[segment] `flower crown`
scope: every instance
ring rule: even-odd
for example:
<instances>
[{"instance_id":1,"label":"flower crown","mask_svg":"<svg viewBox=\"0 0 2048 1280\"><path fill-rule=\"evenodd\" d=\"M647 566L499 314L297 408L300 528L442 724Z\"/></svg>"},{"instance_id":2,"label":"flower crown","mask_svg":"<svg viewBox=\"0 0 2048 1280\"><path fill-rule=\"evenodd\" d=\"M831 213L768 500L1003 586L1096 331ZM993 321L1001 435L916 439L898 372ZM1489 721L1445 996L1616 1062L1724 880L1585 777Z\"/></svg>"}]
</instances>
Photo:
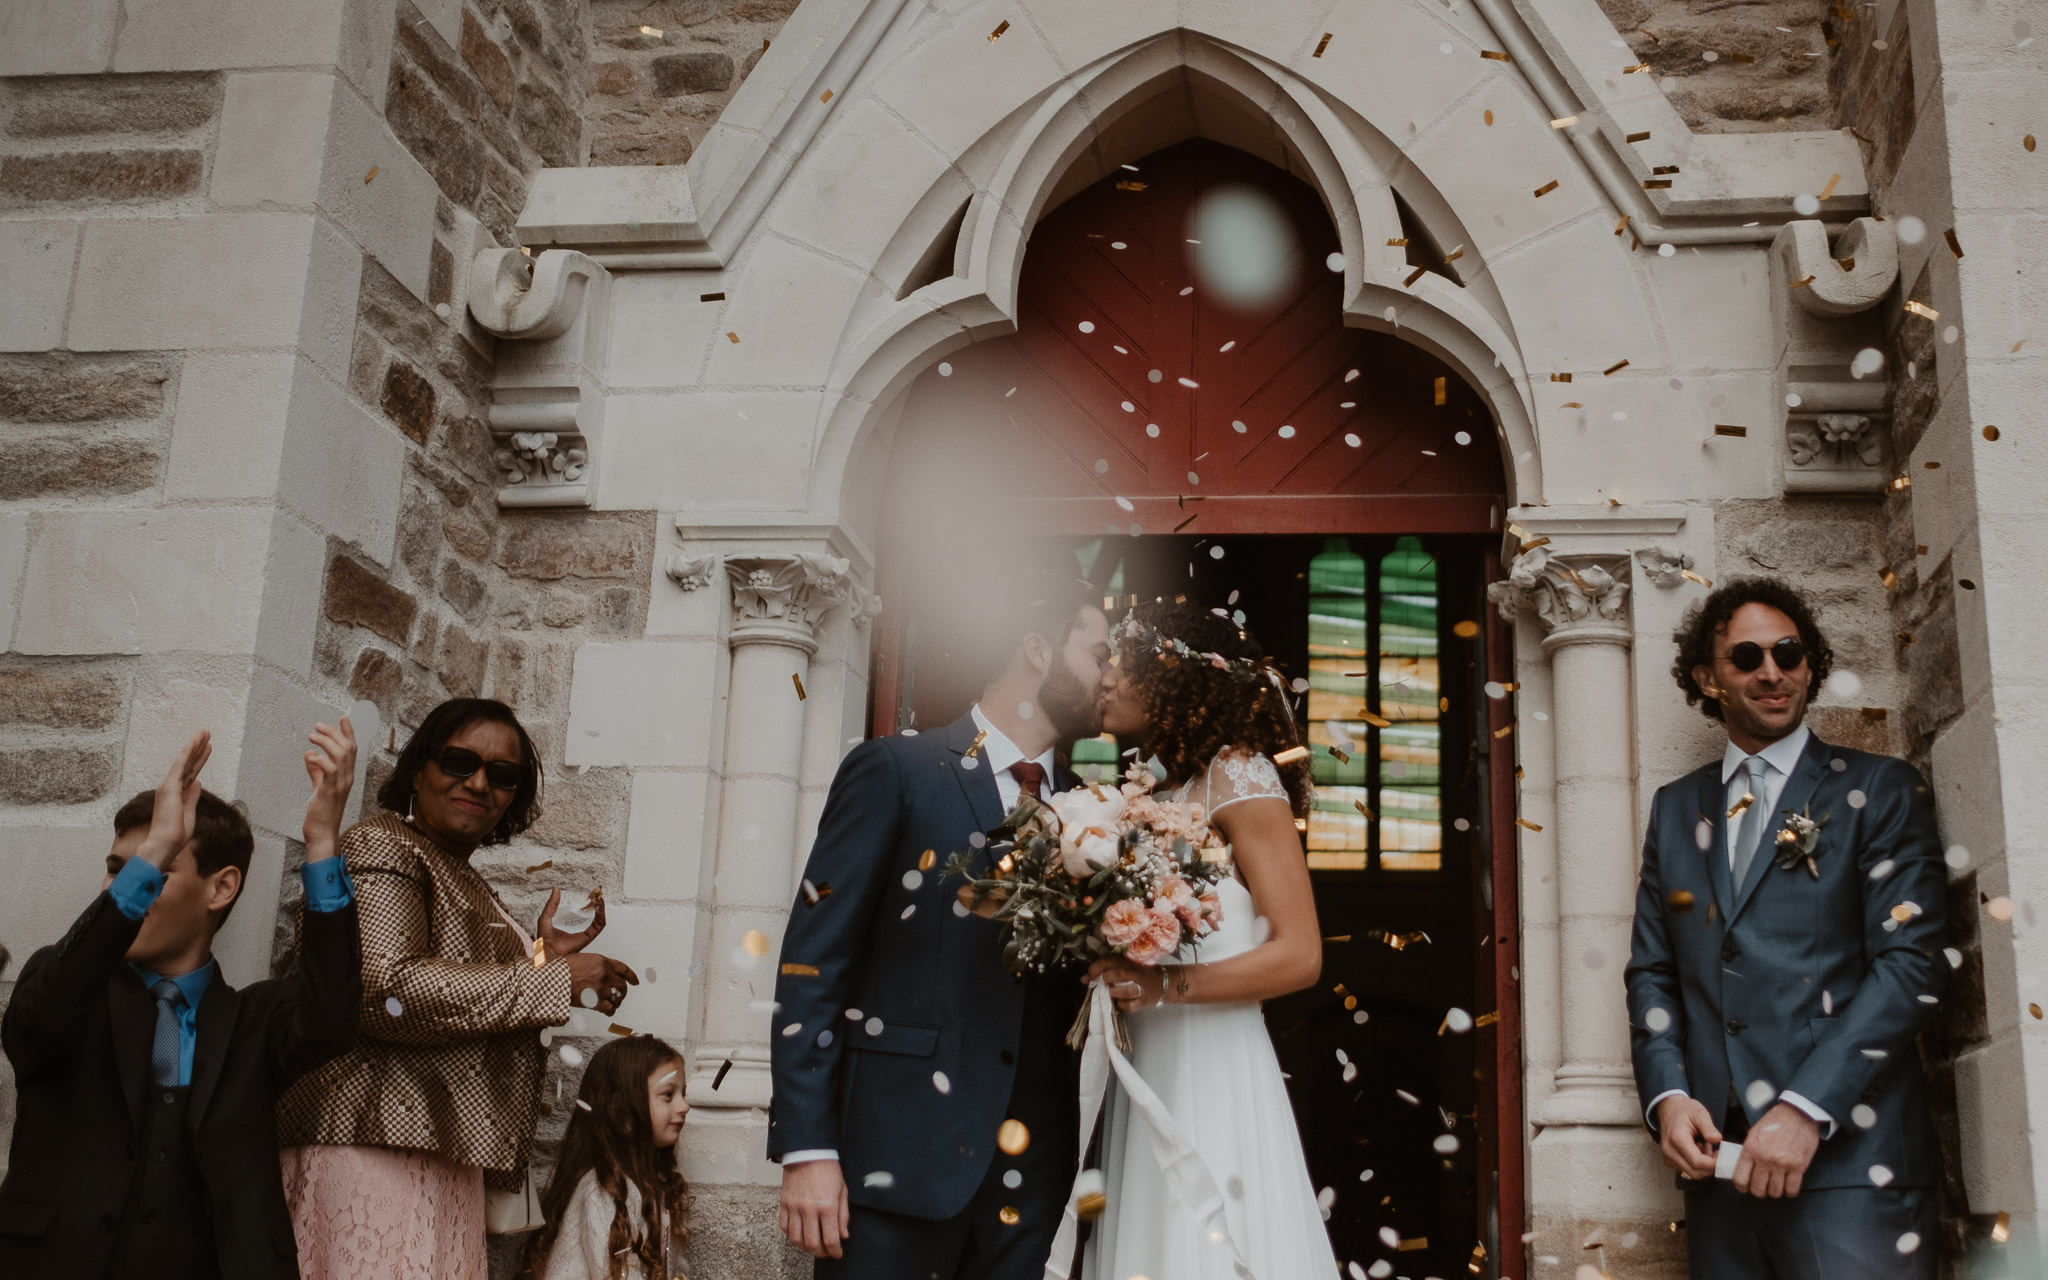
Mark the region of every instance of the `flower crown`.
<instances>
[{"instance_id":1,"label":"flower crown","mask_svg":"<svg viewBox=\"0 0 2048 1280\"><path fill-rule=\"evenodd\" d=\"M1279 673L1262 659L1246 658L1229 659L1218 653L1198 651L1179 638L1167 636L1136 617L1134 610L1128 612L1112 629L1112 638L1121 647L1134 647L1148 650L1160 658L1206 663L1247 684L1264 681L1283 688Z\"/></svg>"}]
</instances>

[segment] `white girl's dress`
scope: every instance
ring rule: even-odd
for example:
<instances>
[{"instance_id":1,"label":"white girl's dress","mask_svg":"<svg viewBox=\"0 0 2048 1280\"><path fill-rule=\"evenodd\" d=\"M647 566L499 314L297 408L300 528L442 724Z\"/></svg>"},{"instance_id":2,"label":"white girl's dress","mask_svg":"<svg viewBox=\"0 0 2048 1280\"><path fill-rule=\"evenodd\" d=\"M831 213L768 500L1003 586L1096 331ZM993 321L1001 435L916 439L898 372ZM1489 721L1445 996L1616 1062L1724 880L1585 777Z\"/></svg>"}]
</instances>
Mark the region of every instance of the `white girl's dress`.
<instances>
[{"instance_id":1,"label":"white girl's dress","mask_svg":"<svg viewBox=\"0 0 2048 1280\"><path fill-rule=\"evenodd\" d=\"M1132 1062L1143 1081L1157 1094L1220 1188L1229 1241L1222 1240L1170 1191L1149 1127L1136 1118L1121 1088L1111 1089L1103 1132L1107 1204L1084 1253L1082 1280L1238 1280L1237 1255L1241 1254L1253 1280L1330 1280L1339 1274L1306 1163L1282 1073L1258 1001L1227 1004L1162 1005L1128 1014ZM1271 758L1225 749L1204 776L1182 786L1173 798L1202 802L1206 815L1257 797L1289 798ZM1223 922L1188 958L1207 964L1244 953L1263 941L1256 905L1246 887L1234 877L1220 882Z\"/></svg>"}]
</instances>

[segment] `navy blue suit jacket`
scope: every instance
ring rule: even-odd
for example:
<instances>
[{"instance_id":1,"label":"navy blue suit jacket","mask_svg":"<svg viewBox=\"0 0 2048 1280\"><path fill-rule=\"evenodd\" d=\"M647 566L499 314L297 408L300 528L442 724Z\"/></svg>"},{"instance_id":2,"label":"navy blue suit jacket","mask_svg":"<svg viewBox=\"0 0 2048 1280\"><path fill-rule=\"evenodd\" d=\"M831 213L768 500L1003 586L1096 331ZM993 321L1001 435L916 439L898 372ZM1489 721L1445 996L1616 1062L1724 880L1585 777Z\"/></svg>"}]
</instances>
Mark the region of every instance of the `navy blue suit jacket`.
<instances>
[{"instance_id":1,"label":"navy blue suit jacket","mask_svg":"<svg viewBox=\"0 0 2048 1280\"><path fill-rule=\"evenodd\" d=\"M1642 1103L1677 1088L1704 1103L1718 1125L1731 1090L1753 1124L1783 1091L1796 1092L1824 1109L1839 1127L1820 1147L1803 1181L1804 1188L1870 1187L1869 1167L1883 1163L1902 1187L1931 1187L1938 1180L1938 1154L1914 1035L1929 1022L1952 969L1944 955L1947 876L1925 781L1914 767L1896 758L1831 746L1812 736L1781 796L1769 832L1783 828L1788 811L1823 818L1813 876L1804 863L1782 870L1769 843L1758 853L1742 886L1732 884L1721 763L1716 761L1657 791L1644 849L1627 985L1636 1081Z\"/></svg>"},{"instance_id":2,"label":"navy blue suit jacket","mask_svg":"<svg viewBox=\"0 0 2048 1280\"><path fill-rule=\"evenodd\" d=\"M773 1090L768 1153L772 1160L799 1149L837 1149L852 1203L919 1218L948 1219L965 1209L988 1168L1014 1087L1075 1092L1073 1058L1060 1039L1083 994L1075 974L1019 981L1003 966L996 924L956 909L961 881L943 874L949 857L1004 817L996 784L984 761L964 758L977 730L968 715L942 730L866 740L846 756L832 785L804 877L830 894L813 903L800 892L783 937L771 1058ZM1027 986L1037 987L1036 1017L1026 1025Z\"/></svg>"}]
</instances>

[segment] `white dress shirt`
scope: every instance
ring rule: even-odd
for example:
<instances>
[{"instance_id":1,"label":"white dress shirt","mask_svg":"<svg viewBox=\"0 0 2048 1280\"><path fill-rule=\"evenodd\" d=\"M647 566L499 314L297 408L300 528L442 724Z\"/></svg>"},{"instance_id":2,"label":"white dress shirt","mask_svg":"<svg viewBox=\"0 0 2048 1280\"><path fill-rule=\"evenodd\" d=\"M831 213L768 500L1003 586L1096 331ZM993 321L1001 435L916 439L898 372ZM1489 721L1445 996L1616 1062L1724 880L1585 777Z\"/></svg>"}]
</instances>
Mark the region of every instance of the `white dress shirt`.
<instances>
[{"instance_id":1,"label":"white dress shirt","mask_svg":"<svg viewBox=\"0 0 2048 1280\"><path fill-rule=\"evenodd\" d=\"M1745 814L1725 819L1727 852L1731 877L1737 860L1736 836L1749 814L1764 815L1766 822L1775 817L1778 802L1812 735L1803 724L1792 733L1770 744L1755 756L1766 765L1760 794L1755 794ZM1731 741L1726 747L1722 764L1726 809L1734 809L1748 791L1744 764L1751 756ZM1837 1124L1827 1112L1800 1094L1788 1091L1778 1095L1779 1100L1794 1106L1823 1126L1823 1138L1832 1137ZM1645 1111L1654 1130L1657 1107L1669 1096L1686 1096L1684 1089L1667 1090L1651 1100ZM1770 857L1774 851L1765 847L1757 856Z\"/></svg>"},{"instance_id":2,"label":"white dress shirt","mask_svg":"<svg viewBox=\"0 0 2048 1280\"><path fill-rule=\"evenodd\" d=\"M975 759L976 767L988 769L994 778L1003 810L1006 815L1021 793L1021 784L1010 771L1011 766L1026 759L1021 749L988 719L977 703L969 712L978 730L985 735ZM785 1168L810 1161L839 1159L837 1151L832 1149L806 1149L787 1153L781 1160ZM1050 746L1034 760L1045 772L1044 795L1049 798L1055 775L1055 751Z\"/></svg>"}]
</instances>

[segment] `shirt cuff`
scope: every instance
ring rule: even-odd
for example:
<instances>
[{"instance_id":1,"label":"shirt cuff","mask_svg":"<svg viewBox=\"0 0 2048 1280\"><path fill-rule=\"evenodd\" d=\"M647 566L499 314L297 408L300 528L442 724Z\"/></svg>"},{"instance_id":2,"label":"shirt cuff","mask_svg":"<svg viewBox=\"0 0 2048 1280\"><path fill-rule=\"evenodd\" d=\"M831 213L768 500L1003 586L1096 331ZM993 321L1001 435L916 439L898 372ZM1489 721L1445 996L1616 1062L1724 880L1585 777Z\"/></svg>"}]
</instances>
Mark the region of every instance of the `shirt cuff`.
<instances>
[{"instance_id":1,"label":"shirt cuff","mask_svg":"<svg viewBox=\"0 0 2048 1280\"><path fill-rule=\"evenodd\" d=\"M1661 1093L1652 1099L1645 1108L1645 1116L1646 1122L1653 1132L1657 1130L1656 1117L1657 1110L1663 1100L1674 1096L1685 1097L1689 1096L1684 1089L1670 1089Z\"/></svg>"},{"instance_id":2,"label":"shirt cuff","mask_svg":"<svg viewBox=\"0 0 2048 1280\"><path fill-rule=\"evenodd\" d=\"M118 909L129 920L141 920L162 890L166 879L160 870L139 856L130 856L106 890Z\"/></svg>"},{"instance_id":3,"label":"shirt cuff","mask_svg":"<svg viewBox=\"0 0 2048 1280\"><path fill-rule=\"evenodd\" d=\"M347 873L344 861L340 856L332 856L321 860L302 864L301 873L307 909L324 914L339 910L349 905L353 898L353 884Z\"/></svg>"},{"instance_id":4,"label":"shirt cuff","mask_svg":"<svg viewBox=\"0 0 2048 1280\"><path fill-rule=\"evenodd\" d=\"M1824 1110L1812 1101L1797 1093L1790 1091L1783 1091L1778 1100L1793 1106L1823 1126L1822 1139L1832 1138L1838 1126L1833 1118Z\"/></svg>"},{"instance_id":5,"label":"shirt cuff","mask_svg":"<svg viewBox=\"0 0 2048 1280\"><path fill-rule=\"evenodd\" d=\"M837 1162L839 1155L835 1149L806 1149L786 1153L782 1158L782 1163L785 1168L803 1163L828 1160Z\"/></svg>"}]
</instances>

